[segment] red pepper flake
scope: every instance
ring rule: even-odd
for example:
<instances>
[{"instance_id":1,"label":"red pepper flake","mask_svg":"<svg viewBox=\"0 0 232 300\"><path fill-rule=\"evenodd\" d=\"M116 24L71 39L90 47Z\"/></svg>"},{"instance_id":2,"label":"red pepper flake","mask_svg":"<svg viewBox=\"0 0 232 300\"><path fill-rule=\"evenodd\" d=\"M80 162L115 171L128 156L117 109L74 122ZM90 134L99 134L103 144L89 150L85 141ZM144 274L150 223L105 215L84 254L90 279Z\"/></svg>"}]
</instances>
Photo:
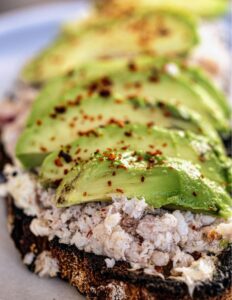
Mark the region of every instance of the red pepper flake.
<instances>
[{"instance_id":1,"label":"red pepper flake","mask_svg":"<svg viewBox=\"0 0 232 300\"><path fill-rule=\"evenodd\" d=\"M123 133L125 134L124 135L127 137L131 137L132 136L132 132L127 131Z\"/></svg>"},{"instance_id":2,"label":"red pepper flake","mask_svg":"<svg viewBox=\"0 0 232 300\"><path fill-rule=\"evenodd\" d=\"M82 95L78 95L75 100L75 104L77 105L81 104L80 103L83 98L83 96Z\"/></svg>"},{"instance_id":3,"label":"red pepper flake","mask_svg":"<svg viewBox=\"0 0 232 300\"><path fill-rule=\"evenodd\" d=\"M118 188L117 187L116 192L123 193L125 192L121 189L119 188Z\"/></svg>"},{"instance_id":4,"label":"red pepper flake","mask_svg":"<svg viewBox=\"0 0 232 300\"><path fill-rule=\"evenodd\" d=\"M131 61L130 63L129 61L128 67L129 71L134 72L135 72L137 71L137 67L135 63L136 62Z\"/></svg>"},{"instance_id":5,"label":"red pepper flake","mask_svg":"<svg viewBox=\"0 0 232 300\"><path fill-rule=\"evenodd\" d=\"M53 119L54 119L58 116L54 113L52 113L48 115Z\"/></svg>"},{"instance_id":6,"label":"red pepper flake","mask_svg":"<svg viewBox=\"0 0 232 300\"><path fill-rule=\"evenodd\" d=\"M55 159L54 162L57 167L62 167L63 165L63 164L60 158L59 157Z\"/></svg>"},{"instance_id":7,"label":"red pepper flake","mask_svg":"<svg viewBox=\"0 0 232 300\"><path fill-rule=\"evenodd\" d=\"M96 90L97 92L98 87L98 83L97 82L93 82L89 85L88 89L89 95L93 94Z\"/></svg>"},{"instance_id":8,"label":"red pepper flake","mask_svg":"<svg viewBox=\"0 0 232 300\"><path fill-rule=\"evenodd\" d=\"M163 268L158 266L155 266L155 269L157 272L162 274L163 272Z\"/></svg>"},{"instance_id":9,"label":"red pepper flake","mask_svg":"<svg viewBox=\"0 0 232 300\"><path fill-rule=\"evenodd\" d=\"M103 89L99 91L99 95L102 97L106 98L110 96L111 94L110 90L108 89Z\"/></svg>"},{"instance_id":10,"label":"red pepper flake","mask_svg":"<svg viewBox=\"0 0 232 300\"><path fill-rule=\"evenodd\" d=\"M78 148L75 153L77 155L82 151L80 150L82 149Z\"/></svg>"},{"instance_id":11,"label":"red pepper flake","mask_svg":"<svg viewBox=\"0 0 232 300\"><path fill-rule=\"evenodd\" d=\"M110 181L107 182L108 186L112 186L112 182Z\"/></svg>"},{"instance_id":12,"label":"red pepper flake","mask_svg":"<svg viewBox=\"0 0 232 300\"><path fill-rule=\"evenodd\" d=\"M68 169L64 169L64 175L67 175L68 171Z\"/></svg>"},{"instance_id":13,"label":"red pepper flake","mask_svg":"<svg viewBox=\"0 0 232 300\"><path fill-rule=\"evenodd\" d=\"M112 80L108 77L106 76L102 78L101 81L102 85L105 86L111 86L112 84Z\"/></svg>"},{"instance_id":14,"label":"red pepper flake","mask_svg":"<svg viewBox=\"0 0 232 300\"><path fill-rule=\"evenodd\" d=\"M67 102L68 106L78 106L80 103L83 97L82 95L78 95L75 100L70 100Z\"/></svg>"},{"instance_id":15,"label":"red pepper flake","mask_svg":"<svg viewBox=\"0 0 232 300\"><path fill-rule=\"evenodd\" d=\"M148 151L147 153L152 156L162 155L162 151L161 151L158 149L154 151Z\"/></svg>"},{"instance_id":16,"label":"red pepper flake","mask_svg":"<svg viewBox=\"0 0 232 300\"><path fill-rule=\"evenodd\" d=\"M41 146L40 149L42 152L47 152L47 148L43 146Z\"/></svg>"},{"instance_id":17,"label":"red pepper flake","mask_svg":"<svg viewBox=\"0 0 232 300\"><path fill-rule=\"evenodd\" d=\"M135 94L131 94L127 96L128 101L129 100L132 100L137 99L137 95Z\"/></svg>"},{"instance_id":18,"label":"red pepper flake","mask_svg":"<svg viewBox=\"0 0 232 300\"><path fill-rule=\"evenodd\" d=\"M121 164L117 166L117 169L120 169L127 170L127 167L125 165Z\"/></svg>"},{"instance_id":19,"label":"red pepper flake","mask_svg":"<svg viewBox=\"0 0 232 300\"><path fill-rule=\"evenodd\" d=\"M117 104L122 104L123 102L124 101L120 99L116 99L115 102Z\"/></svg>"},{"instance_id":20,"label":"red pepper flake","mask_svg":"<svg viewBox=\"0 0 232 300\"><path fill-rule=\"evenodd\" d=\"M115 176L116 174L116 172L114 170L112 173L112 176Z\"/></svg>"},{"instance_id":21,"label":"red pepper flake","mask_svg":"<svg viewBox=\"0 0 232 300\"><path fill-rule=\"evenodd\" d=\"M58 106L54 107L55 112L59 114L62 114L66 112L66 107L64 106Z\"/></svg>"},{"instance_id":22,"label":"red pepper flake","mask_svg":"<svg viewBox=\"0 0 232 300\"><path fill-rule=\"evenodd\" d=\"M158 105L158 107L163 108L165 107L165 103L163 102L159 102Z\"/></svg>"},{"instance_id":23,"label":"red pepper flake","mask_svg":"<svg viewBox=\"0 0 232 300\"><path fill-rule=\"evenodd\" d=\"M157 29L159 30L158 31L159 35L164 36L166 36L170 34L170 30L166 28L162 27Z\"/></svg>"},{"instance_id":24,"label":"red pepper flake","mask_svg":"<svg viewBox=\"0 0 232 300\"><path fill-rule=\"evenodd\" d=\"M122 149L120 150L127 150L129 146L124 146L120 148Z\"/></svg>"},{"instance_id":25,"label":"red pepper flake","mask_svg":"<svg viewBox=\"0 0 232 300\"><path fill-rule=\"evenodd\" d=\"M167 147L167 143L163 143L162 146L162 147L166 148L164 147Z\"/></svg>"},{"instance_id":26,"label":"red pepper flake","mask_svg":"<svg viewBox=\"0 0 232 300\"><path fill-rule=\"evenodd\" d=\"M92 230L89 230L89 231L87 234L88 239L93 233Z\"/></svg>"},{"instance_id":27,"label":"red pepper flake","mask_svg":"<svg viewBox=\"0 0 232 300\"><path fill-rule=\"evenodd\" d=\"M149 81L155 83L159 82L159 77L158 76L153 74L154 75L149 76L148 79Z\"/></svg>"},{"instance_id":28,"label":"red pepper flake","mask_svg":"<svg viewBox=\"0 0 232 300\"><path fill-rule=\"evenodd\" d=\"M141 178L141 182L144 182L145 181L145 177L143 175Z\"/></svg>"},{"instance_id":29,"label":"red pepper flake","mask_svg":"<svg viewBox=\"0 0 232 300\"><path fill-rule=\"evenodd\" d=\"M155 123L151 121L152 122L148 122L147 125L146 123L147 127L149 127L149 128L154 126Z\"/></svg>"},{"instance_id":30,"label":"red pepper flake","mask_svg":"<svg viewBox=\"0 0 232 300\"><path fill-rule=\"evenodd\" d=\"M68 77L72 77L75 73L74 69L69 69L71 70L67 71L66 76Z\"/></svg>"},{"instance_id":31,"label":"red pepper flake","mask_svg":"<svg viewBox=\"0 0 232 300\"><path fill-rule=\"evenodd\" d=\"M124 126L124 122L122 121L117 120L113 118L111 118L108 122L108 124L114 124L120 127L121 128L125 127Z\"/></svg>"},{"instance_id":32,"label":"red pepper flake","mask_svg":"<svg viewBox=\"0 0 232 300\"><path fill-rule=\"evenodd\" d=\"M142 85L141 82L137 81L138 82L134 82L134 87L138 89L141 88Z\"/></svg>"},{"instance_id":33,"label":"red pepper flake","mask_svg":"<svg viewBox=\"0 0 232 300\"><path fill-rule=\"evenodd\" d=\"M42 121L41 120L37 120L36 123L39 127L40 126L42 125Z\"/></svg>"},{"instance_id":34,"label":"red pepper flake","mask_svg":"<svg viewBox=\"0 0 232 300\"><path fill-rule=\"evenodd\" d=\"M197 195L198 194L194 191L193 190L192 195L196 197Z\"/></svg>"},{"instance_id":35,"label":"red pepper flake","mask_svg":"<svg viewBox=\"0 0 232 300\"><path fill-rule=\"evenodd\" d=\"M157 153L154 155L162 155L163 153L161 150L157 149L155 153Z\"/></svg>"},{"instance_id":36,"label":"red pepper flake","mask_svg":"<svg viewBox=\"0 0 232 300\"><path fill-rule=\"evenodd\" d=\"M77 134L80 136L88 136L86 137L93 136L98 137L99 135L97 131L93 129L94 130L84 131L79 131Z\"/></svg>"},{"instance_id":37,"label":"red pepper flake","mask_svg":"<svg viewBox=\"0 0 232 300\"><path fill-rule=\"evenodd\" d=\"M170 117L171 115L172 114L168 111L166 111L163 113L165 117Z\"/></svg>"},{"instance_id":38,"label":"red pepper flake","mask_svg":"<svg viewBox=\"0 0 232 300\"><path fill-rule=\"evenodd\" d=\"M62 150L61 150L58 155L61 159L62 157L66 163L70 163L72 161L72 157L67 153L66 153Z\"/></svg>"},{"instance_id":39,"label":"red pepper flake","mask_svg":"<svg viewBox=\"0 0 232 300\"><path fill-rule=\"evenodd\" d=\"M207 239L211 242L215 241L213 240L217 240L221 239L222 236L217 232L215 232L217 231L212 229L210 232L209 230L209 232L206 237L207 237Z\"/></svg>"},{"instance_id":40,"label":"red pepper flake","mask_svg":"<svg viewBox=\"0 0 232 300\"><path fill-rule=\"evenodd\" d=\"M143 160L143 157L141 156L137 156L137 161L139 162Z\"/></svg>"},{"instance_id":41,"label":"red pepper flake","mask_svg":"<svg viewBox=\"0 0 232 300\"><path fill-rule=\"evenodd\" d=\"M204 162L206 161L206 159L204 155L205 154L201 154L199 157L199 161Z\"/></svg>"},{"instance_id":42,"label":"red pepper flake","mask_svg":"<svg viewBox=\"0 0 232 300\"><path fill-rule=\"evenodd\" d=\"M116 157L117 156L113 153L108 153L110 154L106 153L105 154L105 155L109 160L114 161Z\"/></svg>"},{"instance_id":43,"label":"red pepper flake","mask_svg":"<svg viewBox=\"0 0 232 300\"><path fill-rule=\"evenodd\" d=\"M149 147L149 148L154 149L154 145L150 144Z\"/></svg>"},{"instance_id":44,"label":"red pepper flake","mask_svg":"<svg viewBox=\"0 0 232 300\"><path fill-rule=\"evenodd\" d=\"M87 192L83 192L83 196L87 196Z\"/></svg>"},{"instance_id":45,"label":"red pepper flake","mask_svg":"<svg viewBox=\"0 0 232 300\"><path fill-rule=\"evenodd\" d=\"M103 116L100 114L97 116L98 120L102 120Z\"/></svg>"}]
</instances>

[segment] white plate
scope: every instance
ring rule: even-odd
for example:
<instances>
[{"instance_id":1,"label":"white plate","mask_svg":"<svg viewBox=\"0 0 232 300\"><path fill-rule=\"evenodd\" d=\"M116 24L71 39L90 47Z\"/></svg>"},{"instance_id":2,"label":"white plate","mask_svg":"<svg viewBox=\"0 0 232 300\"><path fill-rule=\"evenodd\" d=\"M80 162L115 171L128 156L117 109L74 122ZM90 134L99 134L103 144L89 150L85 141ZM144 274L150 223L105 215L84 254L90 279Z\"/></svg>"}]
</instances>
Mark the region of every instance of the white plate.
<instances>
[{"instance_id":1,"label":"white plate","mask_svg":"<svg viewBox=\"0 0 232 300\"><path fill-rule=\"evenodd\" d=\"M20 69L27 59L38 51L43 47L57 34L61 22L67 19L78 17L82 17L88 10L88 4L79 1L77 2L65 2L65 4L58 3L51 5L40 6L8 14L0 15L0 97L10 89ZM28 271L22 263L18 252L15 248L8 234L5 208L3 202L0 203L0 300L58 300L85 299L77 293L75 289L58 279L42 279Z\"/></svg>"}]
</instances>

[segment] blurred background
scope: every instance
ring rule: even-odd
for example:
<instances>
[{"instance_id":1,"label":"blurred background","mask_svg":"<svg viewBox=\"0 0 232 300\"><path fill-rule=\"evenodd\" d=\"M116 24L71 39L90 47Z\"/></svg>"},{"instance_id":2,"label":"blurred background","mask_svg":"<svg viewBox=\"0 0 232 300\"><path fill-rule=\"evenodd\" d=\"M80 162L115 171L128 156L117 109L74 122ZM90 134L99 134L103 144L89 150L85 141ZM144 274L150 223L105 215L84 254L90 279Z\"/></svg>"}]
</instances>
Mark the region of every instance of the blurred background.
<instances>
[{"instance_id":1,"label":"blurred background","mask_svg":"<svg viewBox=\"0 0 232 300\"><path fill-rule=\"evenodd\" d=\"M64 3L67 1L63 0L0 0L0 12L6 12L10 10L11 10L28 6L30 6L38 4L44 4L58 2ZM75 0L77 1L79 0Z\"/></svg>"}]
</instances>

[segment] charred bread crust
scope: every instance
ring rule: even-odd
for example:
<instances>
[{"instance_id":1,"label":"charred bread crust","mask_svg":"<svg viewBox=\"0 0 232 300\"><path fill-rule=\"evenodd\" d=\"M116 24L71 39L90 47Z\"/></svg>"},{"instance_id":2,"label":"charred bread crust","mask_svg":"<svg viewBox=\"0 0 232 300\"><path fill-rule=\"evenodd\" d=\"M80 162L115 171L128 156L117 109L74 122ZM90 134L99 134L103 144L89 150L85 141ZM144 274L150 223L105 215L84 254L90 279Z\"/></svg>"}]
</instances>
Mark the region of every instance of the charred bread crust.
<instances>
[{"instance_id":1,"label":"charred bread crust","mask_svg":"<svg viewBox=\"0 0 232 300\"><path fill-rule=\"evenodd\" d=\"M35 268L35 261L37 256L42 252L50 249L47 237L38 237L33 234L30 230L30 224L33 218L25 215L22 210L18 209L14 204L12 199L8 196L7 200L8 224L11 229L11 236L17 249L18 249L21 254L22 260L27 253L34 253L34 258L31 264L27 265L29 269L34 272Z\"/></svg>"},{"instance_id":2,"label":"charred bread crust","mask_svg":"<svg viewBox=\"0 0 232 300\"><path fill-rule=\"evenodd\" d=\"M1 131L0 133L0 183L4 181L4 177L2 173L2 171L4 167L7 163L11 163L11 160L5 151L4 146L1 140Z\"/></svg>"},{"instance_id":3,"label":"charred bread crust","mask_svg":"<svg viewBox=\"0 0 232 300\"><path fill-rule=\"evenodd\" d=\"M231 157L232 157L232 132L228 137L224 138L223 137L223 142L228 156Z\"/></svg>"},{"instance_id":4,"label":"charred bread crust","mask_svg":"<svg viewBox=\"0 0 232 300\"><path fill-rule=\"evenodd\" d=\"M34 261L27 267L34 272L36 258L42 251L46 250L51 251L53 257L57 259L59 264L59 277L67 281L76 288L89 299L104 300L123 300L127 299L134 300L188 300L192 299L203 300L232 300L232 289L231 285L232 273L232 246L228 247L219 257L218 271L212 282L207 282L196 287L194 293L193 298L189 297L187 286L184 282L169 279L165 280L150 275L146 275L138 271L128 271L129 265L125 262L117 262L113 268L107 268L105 262L105 257L88 253L78 250L75 246L71 246L59 243L58 238L50 241L46 238L36 237L30 230L30 225L32 218L24 214L22 210L16 208L12 199L9 196L7 200L8 212L8 219L10 220L12 228L11 235L17 248L20 252L22 257L29 252L33 252L35 256Z\"/></svg>"}]
</instances>

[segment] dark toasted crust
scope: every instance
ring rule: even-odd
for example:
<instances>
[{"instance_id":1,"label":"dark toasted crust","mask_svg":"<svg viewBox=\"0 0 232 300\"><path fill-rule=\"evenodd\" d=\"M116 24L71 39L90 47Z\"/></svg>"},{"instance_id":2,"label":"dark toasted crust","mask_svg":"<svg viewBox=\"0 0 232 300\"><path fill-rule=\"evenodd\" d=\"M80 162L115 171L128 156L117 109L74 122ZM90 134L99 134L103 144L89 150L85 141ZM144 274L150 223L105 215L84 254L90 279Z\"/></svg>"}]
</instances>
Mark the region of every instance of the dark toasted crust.
<instances>
[{"instance_id":1,"label":"dark toasted crust","mask_svg":"<svg viewBox=\"0 0 232 300\"><path fill-rule=\"evenodd\" d=\"M33 235L29 228L32 218L27 216L19 209L14 206L12 199L8 198L8 216L12 229L11 235L16 245L22 256L29 252L33 252L36 256L44 250L50 250L53 257L57 259L59 263L60 271L59 277L69 282L78 289L81 293L86 295L88 299L104 300L122 300L126 299L135 300L188 300L192 299L188 293L187 286L183 283L179 281L170 280L162 280L161 278L142 274L141 272L132 272L128 270L128 264L124 262L117 262L114 268L110 269L106 267L105 261L105 257L95 255L79 251L76 247L60 244L57 238L50 242L45 238L37 237ZM213 282L209 282L197 287L195 290L193 299L206 300L232 300L231 275L232 264L231 253L232 248L230 247L223 252L220 258L220 265ZM34 261L28 266L31 271L34 271Z\"/></svg>"},{"instance_id":2,"label":"dark toasted crust","mask_svg":"<svg viewBox=\"0 0 232 300\"><path fill-rule=\"evenodd\" d=\"M0 183L5 180L4 179L2 172L3 169L5 164L10 163L11 161L7 154L6 153L3 145L1 141L1 131L0 134Z\"/></svg>"},{"instance_id":3,"label":"dark toasted crust","mask_svg":"<svg viewBox=\"0 0 232 300\"><path fill-rule=\"evenodd\" d=\"M223 137L223 142L226 149L227 153L228 156L232 157L232 132L228 137L224 138Z\"/></svg>"}]
</instances>

